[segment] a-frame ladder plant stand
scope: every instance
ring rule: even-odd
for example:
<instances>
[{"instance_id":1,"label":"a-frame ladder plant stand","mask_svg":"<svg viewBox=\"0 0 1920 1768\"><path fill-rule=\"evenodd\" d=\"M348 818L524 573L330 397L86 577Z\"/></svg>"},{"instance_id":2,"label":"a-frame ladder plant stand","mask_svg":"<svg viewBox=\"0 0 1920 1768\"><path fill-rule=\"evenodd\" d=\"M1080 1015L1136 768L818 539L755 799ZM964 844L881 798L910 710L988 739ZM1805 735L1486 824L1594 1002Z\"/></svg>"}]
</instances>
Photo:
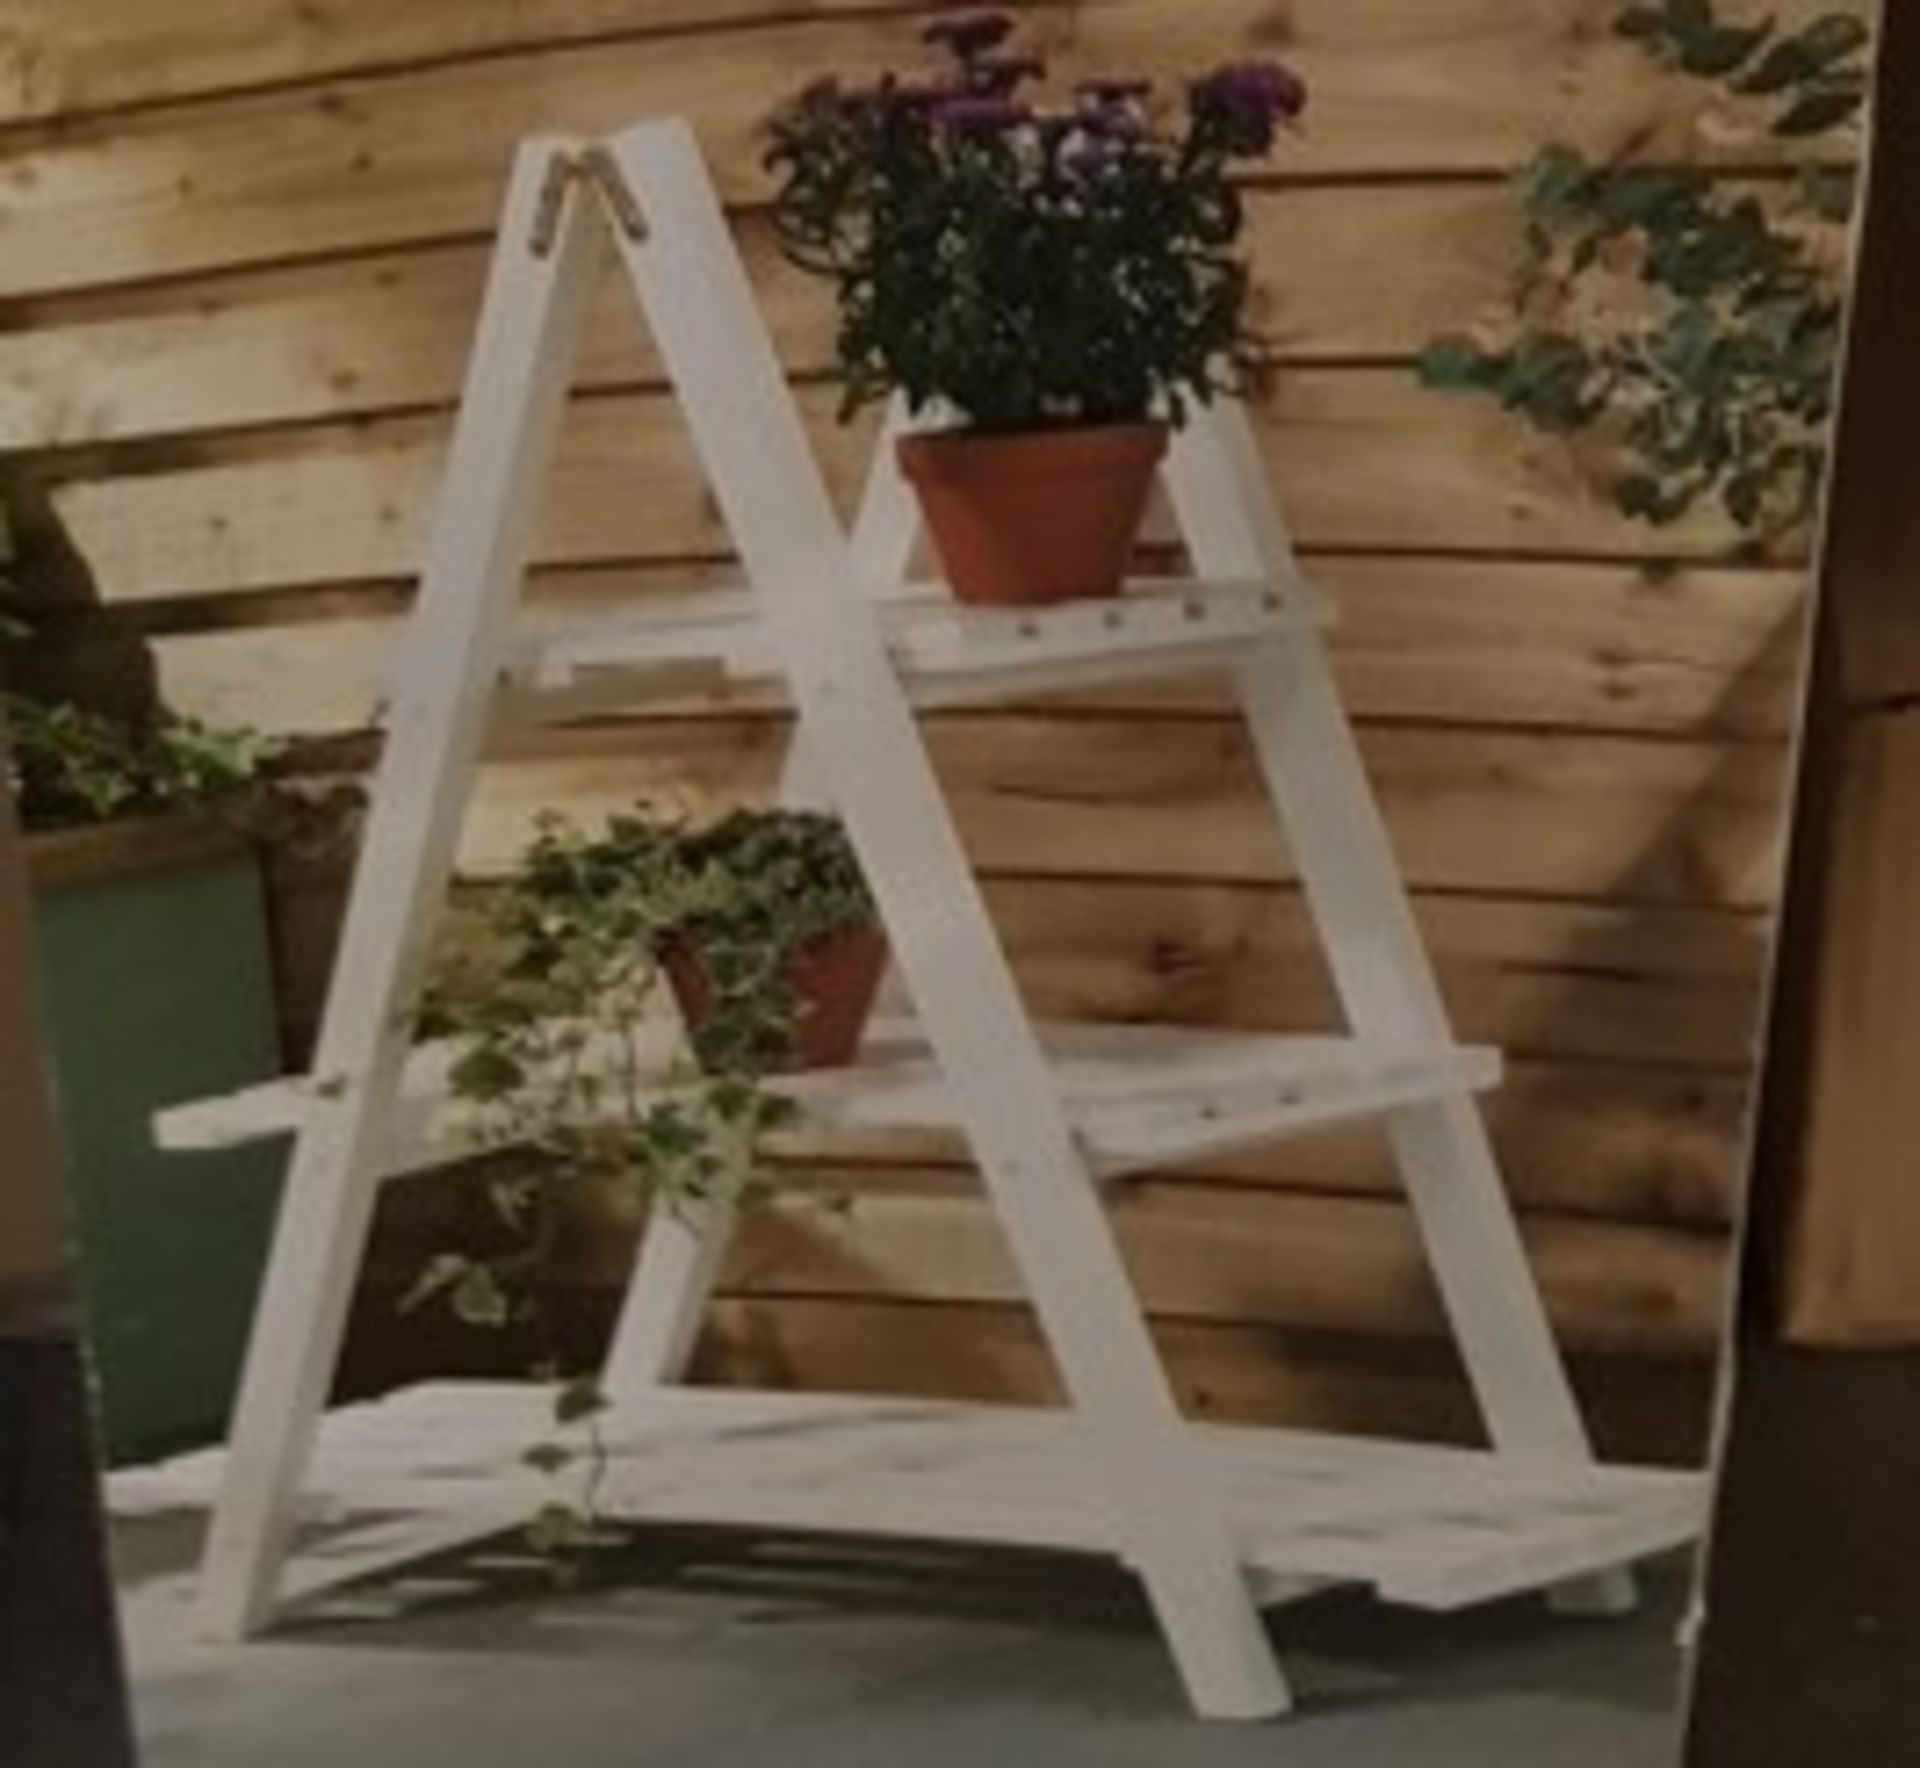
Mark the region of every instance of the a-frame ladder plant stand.
<instances>
[{"instance_id":1,"label":"a-frame ladder plant stand","mask_svg":"<svg viewBox=\"0 0 1920 1768\"><path fill-rule=\"evenodd\" d=\"M328 1414L325 1403L381 1182L468 1154L445 1096L445 1051L414 1047L410 1028L467 801L494 714L565 716L596 696L684 690L690 669L785 684L797 713L796 772L842 816L880 908L917 1021L875 1034L858 1068L789 1082L804 1108L844 1127L957 1127L977 1163L1070 1395L1057 1412L677 1386L731 1226L721 1213L654 1212L604 1376L610 1465L596 1502L608 1516L1023 1544L1115 1555L1139 1575L1198 1712L1256 1719L1289 1705L1261 1608L1330 1583L1360 1583L1392 1601L1443 1609L1533 1588L1601 1609L1630 1603L1627 1563L1692 1539L1705 1509L1696 1475L1596 1465L1534 1285L1473 1095L1497 1081L1497 1054L1456 1044L1328 665L1325 600L1300 575L1245 413L1229 402L1200 413L1176 437L1164 482L1195 575L1132 586L1123 600L1010 611L958 607L940 586L910 584L918 521L884 433L852 534L838 521L689 129L654 120L600 142L538 138L519 152L412 629L398 668L364 850L312 1075L168 1113L161 1133L176 1146L295 1133L295 1151L229 1446L136 1475L122 1491L218 1493L202 1585L203 1622L215 1635L246 1636L316 1588L514 1524L543 1494L518 1452L541 1433L550 1397L538 1384L434 1384ZM1030 1023L923 746L915 711L1208 666L1230 676L1337 985L1347 1027L1322 1038ZM1494 1446L1478 1451L1189 1423L1182 1418L1122 1261L1101 1192L1128 1174L1360 1118L1383 1123ZM563 409L583 308L612 239L742 563L746 587L543 639L514 625L537 497ZM371 1530L295 1546L303 1495L381 1518Z\"/></svg>"}]
</instances>

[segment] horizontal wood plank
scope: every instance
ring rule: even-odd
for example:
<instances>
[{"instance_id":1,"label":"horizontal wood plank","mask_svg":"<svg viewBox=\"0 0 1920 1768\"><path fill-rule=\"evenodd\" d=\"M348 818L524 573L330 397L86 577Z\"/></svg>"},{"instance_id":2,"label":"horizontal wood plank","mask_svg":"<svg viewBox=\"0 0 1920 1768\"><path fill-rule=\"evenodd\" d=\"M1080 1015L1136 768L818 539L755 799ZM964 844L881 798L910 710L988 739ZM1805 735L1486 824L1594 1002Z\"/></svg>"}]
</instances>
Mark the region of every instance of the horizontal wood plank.
<instances>
[{"instance_id":1,"label":"horizontal wood plank","mask_svg":"<svg viewBox=\"0 0 1920 1768\"><path fill-rule=\"evenodd\" d=\"M1408 876L1418 888L1608 900L1761 908L1775 898L1785 754L1774 746L1719 747L1626 739L1408 727L1367 731L1363 743ZM1241 729L1232 724L1133 717L1052 719L945 716L928 724L933 752L973 860L986 871L1085 877L1114 873L1171 880L1276 881L1292 875ZM486 769L467 829L463 863L476 874L510 868L542 811L560 806L589 818L647 799L699 812L764 799L784 749L783 728L770 722L708 720L544 734Z\"/></svg>"},{"instance_id":2,"label":"horizontal wood plank","mask_svg":"<svg viewBox=\"0 0 1920 1768\"><path fill-rule=\"evenodd\" d=\"M1781 737L1794 720L1806 599L1799 573L1696 568L1663 572L1628 563L1591 565L1337 556L1307 563L1340 600L1331 642L1349 707L1359 719L1675 734L1705 740ZM406 620L387 591L339 598L347 611L330 618L295 618L271 597L235 597L213 610L193 604L182 617L215 624L168 632L164 604L142 608L169 703L206 719L305 739L370 730L382 713ZM637 566L545 573L532 587L523 624L530 633L562 621L632 618L727 572ZM1133 683L1047 702L1053 706L1218 715L1231 710L1220 679L1200 675ZM722 694L674 697L633 711L673 716L779 707L785 695L734 688Z\"/></svg>"},{"instance_id":3,"label":"horizontal wood plank","mask_svg":"<svg viewBox=\"0 0 1920 1768\"><path fill-rule=\"evenodd\" d=\"M0 264L0 297L473 234L490 226L511 144L540 129L603 131L645 114L678 113L694 118L728 199L749 202L765 194L756 133L775 98L826 72L855 78L916 58L918 18L876 16L742 29L716 40L698 33L602 42L423 69L399 79L364 78L81 124L7 153L8 250ZM1297 59L1316 89L1312 125L1279 156L1284 171L1309 175L1506 173L1545 140L1567 136L1601 153L1633 144L1675 154L1720 151L1751 159L1778 149L1693 128L1700 97L1605 29L1586 0L1408 0L1364 6L1329 0L1275 14L1268 0L1224 0L1174 21L1158 0L1105 0L1034 13L1033 41L1068 75L1141 67L1175 71L1283 48Z\"/></svg>"},{"instance_id":4,"label":"horizontal wood plank","mask_svg":"<svg viewBox=\"0 0 1920 1768\"><path fill-rule=\"evenodd\" d=\"M54 501L110 603L404 578L415 575L443 464L448 422L436 416L254 439L158 444L135 460L63 462ZM1289 370L1259 414L1272 472L1301 545L1320 549L1646 556L1651 536L1593 491L1582 465L1558 440L1533 436L1488 403L1424 391L1401 368ZM535 561L548 566L716 556L728 551L723 526L676 415L660 395L591 397L573 408L551 477ZM872 422L834 424L831 393L821 388L803 397L829 484L844 508L853 498L871 452ZM1722 522L1707 514L1661 534L1667 557L1724 558L1734 538Z\"/></svg>"},{"instance_id":5,"label":"horizontal wood plank","mask_svg":"<svg viewBox=\"0 0 1920 1768\"><path fill-rule=\"evenodd\" d=\"M23 48L0 63L0 116L16 120L81 116L96 112L457 59L508 53L606 37L645 37L656 33L872 10L874 0L644 0L549 0L531 9L521 0L459 0L459 4L395 4L385 0L173 0L163 7L138 7L114 0L0 0L0 31L10 31Z\"/></svg>"},{"instance_id":6,"label":"horizontal wood plank","mask_svg":"<svg viewBox=\"0 0 1920 1768\"><path fill-rule=\"evenodd\" d=\"M455 401L485 277L486 248L475 242L29 304L0 337L0 447L26 448L73 445L421 409ZM1517 224L1504 188L1384 184L1358 187L1301 186L1255 191L1248 205L1248 248L1260 275L1254 322L1265 345L1287 362L1411 355L1435 330L1473 323L1503 310ZM834 320L829 292L783 260L762 214L742 216L737 233L768 326L790 371L817 375L832 366ZM610 278L593 304L579 369L590 385L659 383L662 371L625 289Z\"/></svg>"},{"instance_id":7,"label":"horizontal wood plank","mask_svg":"<svg viewBox=\"0 0 1920 1768\"><path fill-rule=\"evenodd\" d=\"M1444 1323L1409 1211L1393 1203L1151 1184L1129 1187L1115 1205L1116 1226L1143 1304L1154 1317L1277 1325L1385 1335L1437 1336ZM788 1190L747 1217L724 1283L729 1291L770 1296L884 1297L958 1303L998 1303L1024 1297L1002 1231L982 1199L952 1190L941 1176L921 1187L909 1176L886 1188ZM1710 1354L1722 1324L1727 1246L1719 1237L1551 1218L1528 1218L1521 1224L1549 1311L1564 1340L1588 1351L1693 1356Z\"/></svg>"},{"instance_id":8,"label":"horizontal wood plank","mask_svg":"<svg viewBox=\"0 0 1920 1768\"><path fill-rule=\"evenodd\" d=\"M1052 1360L1025 1310L1002 1308L947 1309L864 1301L784 1300L776 1304L729 1297L718 1305L697 1363L699 1378L730 1383L910 1395L932 1389L944 1398L1058 1404L1064 1397ZM1286 1331L1262 1326L1165 1323L1156 1332L1175 1387L1190 1414L1219 1421L1475 1443L1485 1440L1464 1376L1444 1346ZM1711 1364L1577 1359L1571 1369L1600 1448L1610 1459L1703 1465L1713 1382Z\"/></svg>"},{"instance_id":9,"label":"horizontal wood plank","mask_svg":"<svg viewBox=\"0 0 1920 1768\"><path fill-rule=\"evenodd\" d=\"M1059 1404L1064 1397L1054 1365L1026 1308L1006 1306L945 1307L883 1301L725 1298L714 1307L695 1364L694 1379L708 1383L1010 1403ZM1438 1341L1357 1337L1262 1326L1162 1322L1155 1333L1176 1390L1190 1414L1216 1421L1465 1443L1485 1441L1464 1374L1448 1346ZM432 1310L398 1316L399 1288L374 1282L357 1297L338 1391L341 1399L370 1396L416 1382L449 1377L520 1379L549 1352L524 1333L467 1328ZM1574 1357L1570 1370L1601 1452L1610 1460L1696 1466L1705 1464L1715 1369L1700 1361ZM551 1297L550 1319L571 1365L592 1367L603 1352L619 1300L614 1290L573 1287Z\"/></svg>"},{"instance_id":10,"label":"horizontal wood plank","mask_svg":"<svg viewBox=\"0 0 1920 1768\"><path fill-rule=\"evenodd\" d=\"M1765 919L1681 908L1428 895L1416 903L1461 1035L1520 1055L1738 1073L1747 1065L1767 958L1768 928ZM1248 1029L1315 1030L1339 1023L1335 1000L1304 904L1294 891L1252 887L1140 883L1108 878L1081 882L1022 878L993 884L988 898L1036 1011L1050 1018L1215 1024Z\"/></svg>"},{"instance_id":11,"label":"horizontal wood plank","mask_svg":"<svg viewBox=\"0 0 1920 1768\"><path fill-rule=\"evenodd\" d=\"M1444 1323L1409 1210L1399 1199L1157 1179L1129 1183L1113 1199L1112 1216L1144 1307L1157 1319L1230 1322L1413 1338L1443 1337ZM948 1168L862 1166L843 1175L824 1167L786 1175L774 1194L745 1215L723 1279L724 1292L768 1298L888 1299L965 1306L1023 1301L1026 1297L999 1223L972 1174ZM1568 1346L1605 1355L1710 1355L1720 1328L1727 1234L1522 1212L1522 1229L1548 1308ZM567 1287L619 1287L630 1270L636 1222L610 1195L573 1218L553 1267L553 1280ZM433 1209L390 1211L382 1231L377 1282L393 1282L449 1244L476 1249L499 1236L443 1190Z\"/></svg>"}]
</instances>

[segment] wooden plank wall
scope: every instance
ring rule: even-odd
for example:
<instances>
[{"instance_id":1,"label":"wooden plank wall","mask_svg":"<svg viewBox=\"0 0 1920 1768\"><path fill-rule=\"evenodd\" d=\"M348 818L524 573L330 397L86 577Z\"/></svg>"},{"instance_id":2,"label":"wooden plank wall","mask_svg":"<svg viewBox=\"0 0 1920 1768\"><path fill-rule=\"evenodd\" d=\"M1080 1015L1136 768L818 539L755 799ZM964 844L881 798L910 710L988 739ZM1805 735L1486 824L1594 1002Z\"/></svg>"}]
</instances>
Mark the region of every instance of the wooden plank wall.
<instances>
[{"instance_id":1,"label":"wooden plank wall","mask_svg":"<svg viewBox=\"0 0 1920 1768\"><path fill-rule=\"evenodd\" d=\"M1544 140L1710 154L1686 93L1609 35L1610 0L1089 0L1024 8L1040 45L1069 71L1199 68L1237 54L1285 51L1314 83L1312 122L1250 198L1268 336L1283 369L1262 424L1307 559L1346 599L1339 662L1460 1020L1513 1056L1497 1130L1555 1313L1618 1418L1681 1421L1631 1440L1692 1441L1716 1326L1780 842L1785 749L1801 645L1804 573L1790 563L1734 569L1711 521L1653 539L1591 496L1573 459L1475 404L1419 391L1407 364L1425 336L1499 307L1511 245L1504 179ZM1 0L0 446L28 450L101 583L101 624L154 636L168 692L185 708L326 742L370 729L439 466L502 174L514 138L541 125L594 130L652 110L691 114L715 163L795 379L843 495L867 440L830 424L828 310L770 251L753 130L774 96L825 70L859 73L908 54L926 8L868 0L479 0L435 7L376 0ZM938 721L938 757L1032 997L1049 1012L1292 1025L1325 1010L1328 995L1241 739L1204 682ZM1217 1410L1458 1424L1458 1375L1431 1346L1436 1312L1376 1141L1353 1135L1153 1182L1123 1210L1129 1244L1187 1393ZM816 1149L808 1189L749 1234L710 1364L805 1380L1037 1391L1047 1382L1001 1249L941 1147L862 1151L888 1181L856 1203L843 1191L846 1151ZM618 298L602 304L539 546L536 600L559 611L615 605L716 569L724 546L649 353L628 335ZM600 809L647 790L710 806L763 790L778 752L778 707L703 703L502 747L469 830L473 868L504 862L540 806Z\"/></svg>"}]
</instances>

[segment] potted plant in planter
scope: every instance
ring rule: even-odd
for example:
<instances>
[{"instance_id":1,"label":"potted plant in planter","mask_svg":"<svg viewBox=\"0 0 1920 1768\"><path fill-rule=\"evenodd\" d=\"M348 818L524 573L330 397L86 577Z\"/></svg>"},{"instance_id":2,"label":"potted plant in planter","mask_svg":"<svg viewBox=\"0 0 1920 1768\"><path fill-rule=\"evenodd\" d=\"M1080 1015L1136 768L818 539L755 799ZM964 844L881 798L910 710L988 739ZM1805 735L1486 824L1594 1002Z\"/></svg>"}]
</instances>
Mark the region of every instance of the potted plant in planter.
<instances>
[{"instance_id":1,"label":"potted plant in planter","mask_svg":"<svg viewBox=\"0 0 1920 1768\"><path fill-rule=\"evenodd\" d=\"M219 731L162 713L142 728L74 704L0 690L0 717L9 729L12 790L27 834L40 1019L57 1076L62 1148L93 1354L100 1372L107 1454L120 1463L216 1441L227 1416L277 1200L274 1151L245 1148L182 1158L159 1154L151 1140L151 1112L182 1097L233 1089L280 1073L271 942L258 848L244 819L255 802L266 747L248 733Z\"/></svg>"},{"instance_id":2,"label":"potted plant in planter","mask_svg":"<svg viewBox=\"0 0 1920 1768\"><path fill-rule=\"evenodd\" d=\"M545 821L513 874L447 941L418 1029L452 1043L448 1079L463 1133L481 1157L505 1243L497 1251L444 1251L425 1261L401 1308L442 1301L466 1326L531 1328L542 1372L555 1375L551 1436L527 1447L522 1460L547 1477L583 1472L580 1488L542 1505L528 1527L533 1545L554 1555L592 1543L594 1494L605 1459L596 1421L605 1403L593 1374L557 1378L570 1359L552 1318L571 1234L610 1199L617 1211L743 1203L755 1190L761 1140L790 1117L790 1102L763 1083L773 1073L843 1064L854 1056L886 961L876 910L840 823L827 815L789 810L740 811L704 827L639 811L590 834L554 817ZM669 994L686 1023L686 1047L663 1069L651 1047Z\"/></svg>"},{"instance_id":3,"label":"potted plant in planter","mask_svg":"<svg viewBox=\"0 0 1920 1768\"><path fill-rule=\"evenodd\" d=\"M888 953L870 894L840 823L826 814L792 811L742 811L676 839L675 864L683 880L680 916L662 946L663 965L700 1060L708 1069L844 1067L856 1057Z\"/></svg>"},{"instance_id":4,"label":"potted plant in planter","mask_svg":"<svg viewBox=\"0 0 1920 1768\"><path fill-rule=\"evenodd\" d=\"M738 1203L753 1187L758 1140L787 1117L786 1101L761 1083L775 1072L845 1064L855 1054L886 960L875 908L838 820L814 812L740 811L704 828L643 813L613 818L599 834L547 820L510 877L444 961L422 1016L422 1032L453 1041L449 1083L475 1151L528 1150L535 1158L494 1186L495 1203L523 1241L501 1259L447 1254L432 1259L408 1300L413 1305L442 1292L469 1324L500 1324L537 1304L528 1284L555 1249L567 1189L609 1183L637 1204ZM669 994L679 1006L688 1030L686 1049L664 1073L648 1053Z\"/></svg>"},{"instance_id":5,"label":"potted plant in planter","mask_svg":"<svg viewBox=\"0 0 1920 1768\"><path fill-rule=\"evenodd\" d=\"M1086 81L1052 107L1031 101L1043 66L1009 49L1012 22L1000 14L941 19L925 35L947 60L935 73L858 88L816 82L783 107L770 123L776 230L791 261L831 282L838 298L845 415L897 391L916 415L936 408L947 427L900 439L901 466L920 496L934 544L958 597L979 602L1049 601L1118 591L1158 461L1190 401L1243 382L1251 364L1245 325L1250 273L1237 249L1243 214L1233 174L1266 157L1306 105L1303 81L1278 61L1230 65L1187 85L1177 118L1168 118L1147 81Z\"/></svg>"},{"instance_id":6,"label":"potted plant in planter","mask_svg":"<svg viewBox=\"0 0 1920 1768\"><path fill-rule=\"evenodd\" d=\"M287 916L287 876L316 853L350 846L357 829L358 788L292 781L270 739L181 716L164 703L148 642L100 616L100 591L46 487L17 469L0 478L0 717L10 732L8 777L26 836L40 1025L56 1072L61 1139L109 1454L117 1461L143 1459L217 1440L226 1421L277 1204L280 1157L270 1146L181 1155L157 1149L150 1122L156 1108L265 1081L302 1062L295 1041L299 969L325 960Z\"/></svg>"}]
</instances>

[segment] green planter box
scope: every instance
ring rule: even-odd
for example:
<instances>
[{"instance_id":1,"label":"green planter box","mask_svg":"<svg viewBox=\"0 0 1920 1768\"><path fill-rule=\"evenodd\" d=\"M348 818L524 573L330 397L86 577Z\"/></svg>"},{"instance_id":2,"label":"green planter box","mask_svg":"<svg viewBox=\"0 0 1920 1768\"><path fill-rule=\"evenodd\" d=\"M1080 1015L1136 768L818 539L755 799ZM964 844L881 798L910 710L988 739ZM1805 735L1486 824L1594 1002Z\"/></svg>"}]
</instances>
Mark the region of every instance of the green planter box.
<instances>
[{"instance_id":1,"label":"green planter box","mask_svg":"<svg viewBox=\"0 0 1920 1768\"><path fill-rule=\"evenodd\" d=\"M251 851L195 830L155 828L40 838L32 843L40 1018L52 1055L65 1162L110 1461L124 1464L222 1438L277 1204L283 1151L273 1144L208 1155L166 1155L154 1147L150 1117L160 1106L243 1086L279 1072L268 936L259 865Z\"/></svg>"}]
</instances>

